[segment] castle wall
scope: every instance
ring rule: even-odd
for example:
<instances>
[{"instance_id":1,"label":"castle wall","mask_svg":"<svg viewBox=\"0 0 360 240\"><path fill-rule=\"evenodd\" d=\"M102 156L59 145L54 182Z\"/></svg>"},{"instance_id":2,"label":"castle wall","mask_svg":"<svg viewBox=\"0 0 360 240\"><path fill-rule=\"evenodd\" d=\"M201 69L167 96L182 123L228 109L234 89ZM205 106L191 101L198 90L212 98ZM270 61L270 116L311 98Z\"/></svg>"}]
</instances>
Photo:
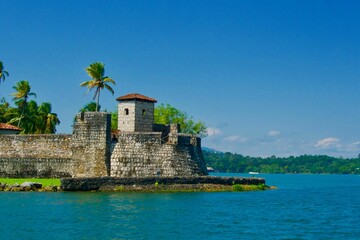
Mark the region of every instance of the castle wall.
<instances>
[{"instance_id":1,"label":"castle wall","mask_svg":"<svg viewBox=\"0 0 360 240\"><path fill-rule=\"evenodd\" d=\"M111 115L107 113L92 112L78 113L73 129L73 135L0 135L0 177L14 177L18 178L33 177L49 178L70 177L103 177L107 176L118 177L180 176L187 176L208 175L200 146L201 139L194 136L179 134L177 124L164 127L159 126L155 128L165 130L161 132L120 132L117 142L111 142Z\"/></svg>"},{"instance_id":2,"label":"castle wall","mask_svg":"<svg viewBox=\"0 0 360 240\"><path fill-rule=\"evenodd\" d=\"M175 144L169 143L162 143L161 132L153 133L123 133L119 135L118 142L113 144L111 160L111 176L116 177L136 177L159 176L184 176L207 175L206 167L204 162L200 144L200 139L195 137L176 135L177 140Z\"/></svg>"},{"instance_id":3,"label":"castle wall","mask_svg":"<svg viewBox=\"0 0 360 240\"><path fill-rule=\"evenodd\" d=\"M70 145L71 141L71 135L0 135L0 177L14 177L18 178L35 177L53 177L51 178L63 177L72 175L72 153Z\"/></svg>"},{"instance_id":4,"label":"castle wall","mask_svg":"<svg viewBox=\"0 0 360 240\"><path fill-rule=\"evenodd\" d=\"M110 172L111 122L111 115L107 113L90 112L78 114L76 123L74 125L74 133L70 135L48 134L50 135L0 135L0 177L40 177L47 178L70 177L87 177L108 176Z\"/></svg>"}]
</instances>

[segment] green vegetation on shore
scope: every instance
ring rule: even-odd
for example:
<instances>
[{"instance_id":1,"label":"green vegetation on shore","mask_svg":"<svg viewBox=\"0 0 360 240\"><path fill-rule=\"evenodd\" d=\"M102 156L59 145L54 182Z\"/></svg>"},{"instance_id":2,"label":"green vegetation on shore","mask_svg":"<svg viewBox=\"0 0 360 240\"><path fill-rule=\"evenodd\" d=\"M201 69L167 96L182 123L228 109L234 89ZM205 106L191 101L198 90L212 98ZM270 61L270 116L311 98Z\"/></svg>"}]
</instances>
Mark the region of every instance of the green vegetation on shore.
<instances>
[{"instance_id":1,"label":"green vegetation on shore","mask_svg":"<svg viewBox=\"0 0 360 240\"><path fill-rule=\"evenodd\" d=\"M16 183L21 184L25 182L35 182L40 183L44 186L42 187L51 186L60 186L60 179L48 179L30 178L0 178L0 183L5 183L10 185Z\"/></svg>"},{"instance_id":2,"label":"green vegetation on shore","mask_svg":"<svg viewBox=\"0 0 360 240\"><path fill-rule=\"evenodd\" d=\"M316 174L320 173L325 174L360 174L360 158L349 159L337 158L323 155L311 156L313 155L292 156L284 158L274 156L265 158L244 156L240 154L212 152L208 151L203 151L205 161L208 166L220 171L221 172L244 173L249 172L272 173L312 173Z\"/></svg>"}]
</instances>

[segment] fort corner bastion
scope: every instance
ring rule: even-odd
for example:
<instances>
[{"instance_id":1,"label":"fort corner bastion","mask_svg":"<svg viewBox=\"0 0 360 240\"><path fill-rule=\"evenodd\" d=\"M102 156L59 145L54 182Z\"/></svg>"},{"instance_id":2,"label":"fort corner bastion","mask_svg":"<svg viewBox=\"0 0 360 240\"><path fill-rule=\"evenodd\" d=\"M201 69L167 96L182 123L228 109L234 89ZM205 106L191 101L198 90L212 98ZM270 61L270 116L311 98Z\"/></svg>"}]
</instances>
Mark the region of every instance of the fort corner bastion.
<instances>
[{"instance_id":1,"label":"fort corner bastion","mask_svg":"<svg viewBox=\"0 0 360 240\"><path fill-rule=\"evenodd\" d=\"M138 94L129 94L118 98L118 130L116 134L111 134L111 114L102 112L82 112L77 115L73 128L73 134L52 134L44 135L34 134L30 135L0 134L0 177L27 178L98 177L144 177L161 176L165 177L188 176L200 176L207 175L206 167L201 150L201 139L196 136L180 133L178 125L162 125L154 124L154 104L157 100Z\"/></svg>"}]
</instances>

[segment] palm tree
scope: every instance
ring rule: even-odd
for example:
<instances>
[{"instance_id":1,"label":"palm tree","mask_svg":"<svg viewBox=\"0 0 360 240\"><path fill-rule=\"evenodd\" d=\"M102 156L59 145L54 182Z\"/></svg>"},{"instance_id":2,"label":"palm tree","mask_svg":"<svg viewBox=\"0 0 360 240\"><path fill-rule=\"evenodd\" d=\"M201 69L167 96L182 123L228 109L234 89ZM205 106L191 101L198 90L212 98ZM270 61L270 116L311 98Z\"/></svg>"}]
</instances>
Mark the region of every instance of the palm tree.
<instances>
[{"instance_id":1,"label":"palm tree","mask_svg":"<svg viewBox=\"0 0 360 240\"><path fill-rule=\"evenodd\" d=\"M5 81L5 78L9 76L9 74L6 70L5 72L3 64L0 60L0 84L1 82L1 81Z\"/></svg>"},{"instance_id":2,"label":"palm tree","mask_svg":"<svg viewBox=\"0 0 360 240\"><path fill-rule=\"evenodd\" d=\"M38 113L39 117L37 125L37 132L40 133L44 133L48 134L55 133L56 131L56 125L60 124L60 122L58 118L56 113L52 113L52 107L50 103L49 102L45 102L40 105L38 109Z\"/></svg>"},{"instance_id":3,"label":"palm tree","mask_svg":"<svg viewBox=\"0 0 360 240\"><path fill-rule=\"evenodd\" d=\"M100 92L103 88L105 88L111 92L113 94L114 94L114 90L110 87L108 83L111 83L115 85L115 81L107 76L103 76L105 75L105 71L104 64L99 62L95 62L91 64L86 69L87 74L93 79L86 81L79 85L88 87L88 91L85 93L88 93L91 89L95 88L95 93L93 99L94 101L96 97L96 111L98 111Z\"/></svg>"},{"instance_id":4,"label":"palm tree","mask_svg":"<svg viewBox=\"0 0 360 240\"><path fill-rule=\"evenodd\" d=\"M15 104L19 107L18 108L21 112L21 114L18 123L18 128L20 125L21 120L24 116L24 114L27 107L28 99L31 95L32 96L36 97L36 94L31 92L31 87L28 81L22 80L24 81L17 82L15 87L14 85L13 89L17 91L16 92L11 94L14 96L13 100L15 100Z\"/></svg>"},{"instance_id":5,"label":"palm tree","mask_svg":"<svg viewBox=\"0 0 360 240\"><path fill-rule=\"evenodd\" d=\"M90 102L85 105L84 106L84 107L80 109L80 112L89 112L100 111L101 107L101 106L96 104L96 102Z\"/></svg>"},{"instance_id":6,"label":"palm tree","mask_svg":"<svg viewBox=\"0 0 360 240\"><path fill-rule=\"evenodd\" d=\"M39 120L38 109L38 105L36 101L32 100L31 100L27 103L26 108L25 110L24 108L24 113L21 118L20 116L21 125L22 131L21 133L29 134L36 133L37 129L37 124Z\"/></svg>"}]
</instances>

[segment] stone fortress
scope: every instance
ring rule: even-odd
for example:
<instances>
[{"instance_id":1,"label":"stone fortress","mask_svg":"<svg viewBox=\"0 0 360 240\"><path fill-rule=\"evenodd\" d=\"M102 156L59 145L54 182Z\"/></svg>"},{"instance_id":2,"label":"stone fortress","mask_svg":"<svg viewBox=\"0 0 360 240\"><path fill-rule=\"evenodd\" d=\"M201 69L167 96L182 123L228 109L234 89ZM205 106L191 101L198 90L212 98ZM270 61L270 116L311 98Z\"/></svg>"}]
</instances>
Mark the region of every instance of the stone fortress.
<instances>
[{"instance_id":1,"label":"stone fortress","mask_svg":"<svg viewBox=\"0 0 360 240\"><path fill-rule=\"evenodd\" d=\"M102 112L82 112L77 115L73 128L73 134L26 135L0 134L0 177L7 177L26 178L30 177L43 178L84 177L144 177L161 176L166 177L189 176L199 176L208 175L201 148L201 139L196 136L180 133L178 124L164 125L154 124L154 105L157 100L138 94L129 94L118 98L118 130L115 134L111 134L111 114Z\"/></svg>"}]
</instances>

